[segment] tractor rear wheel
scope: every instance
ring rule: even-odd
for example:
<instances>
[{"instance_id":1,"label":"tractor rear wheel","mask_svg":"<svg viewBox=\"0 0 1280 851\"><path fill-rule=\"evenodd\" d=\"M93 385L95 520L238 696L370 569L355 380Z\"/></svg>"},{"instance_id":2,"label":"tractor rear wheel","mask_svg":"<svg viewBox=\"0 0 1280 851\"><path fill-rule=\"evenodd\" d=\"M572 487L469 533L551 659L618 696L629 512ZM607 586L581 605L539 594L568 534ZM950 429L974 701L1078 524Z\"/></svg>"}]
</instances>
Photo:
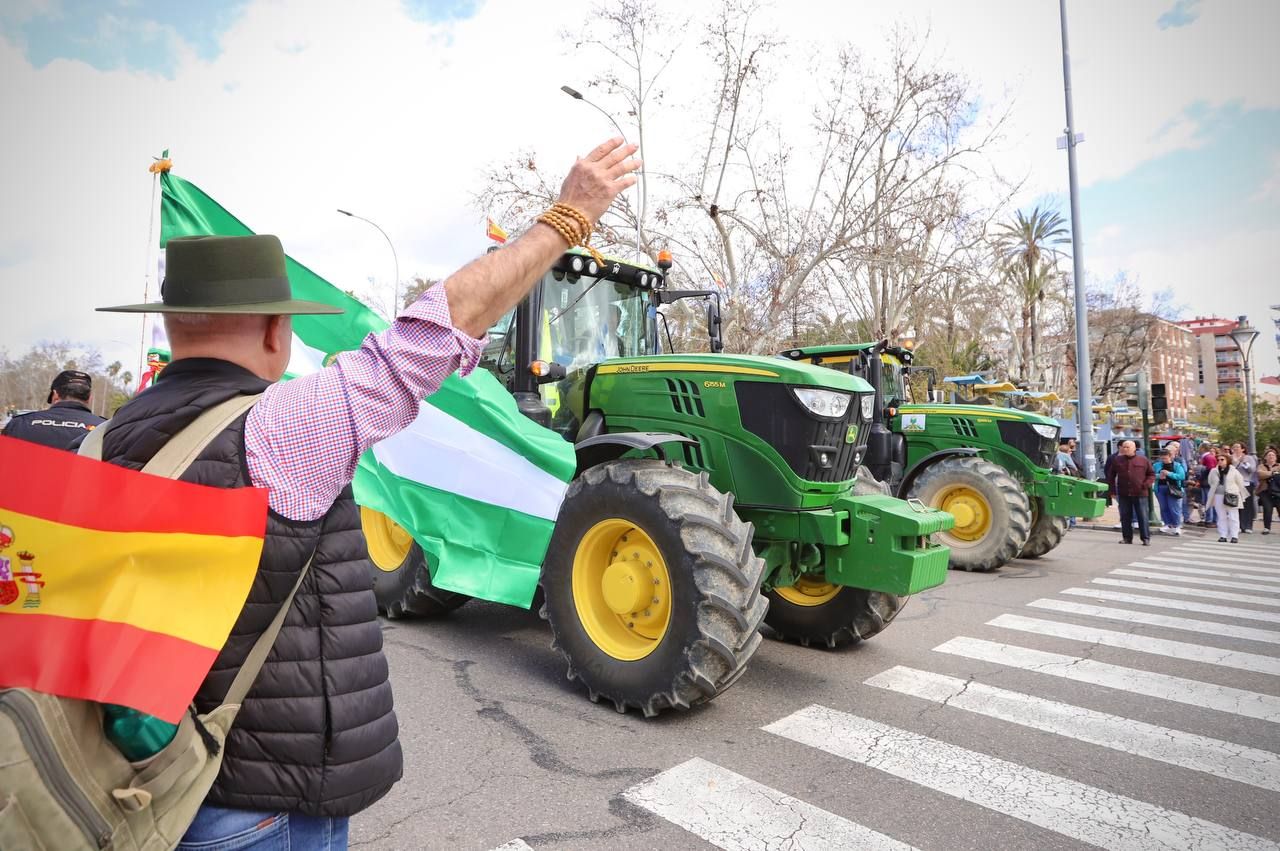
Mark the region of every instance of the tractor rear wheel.
<instances>
[{"instance_id":1,"label":"tractor rear wheel","mask_svg":"<svg viewBox=\"0 0 1280 851\"><path fill-rule=\"evenodd\" d=\"M752 528L734 513L732 496L713 489L707 476L650 459L626 459L591 467L569 486L544 563L541 584L546 599L540 614L550 622L554 646L568 662L568 679L582 681L592 701L607 700L621 713L636 707L648 718L667 708L686 709L714 698L739 678L761 642L759 627L768 605L760 592L764 563L752 552Z\"/></svg>"},{"instance_id":2,"label":"tractor rear wheel","mask_svg":"<svg viewBox=\"0 0 1280 851\"><path fill-rule=\"evenodd\" d=\"M472 598L438 588L432 582L425 554L409 533L383 513L361 506L361 522L369 551L375 595L380 612L393 619L444 614L460 607Z\"/></svg>"},{"instance_id":3,"label":"tractor rear wheel","mask_svg":"<svg viewBox=\"0 0 1280 851\"><path fill-rule=\"evenodd\" d=\"M1060 544L1066 532L1068 521L1066 517L1049 515L1044 512L1041 500L1032 498L1033 520L1030 534L1018 558L1034 559L1046 554Z\"/></svg>"},{"instance_id":4,"label":"tractor rear wheel","mask_svg":"<svg viewBox=\"0 0 1280 851\"><path fill-rule=\"evenodd\" d=\"M766 594L771 604L765 621L781 639L798 641L803 647L819 642L830 648L870 638L884 629L897 615L910 597L831 584L820 575L805 574L792 586L776 588ZM875 479L866 467L860 467L854 489L855 494L891 494L888 485Z\"/></svg>"},{"instance_id":5,"label":"tractor rear wheel","mask_svg":"<svg viewBox=\"0 0 1280 851\"><path fill-rule=\"evenodd\" d=\"M1022 551L1030 533L1032 522L1030 501L1020 484L1005 468L979 457L969 456L952 456L941 459L922 472L913 484L909 495L932 507L947 511L956 517L955 528L939 534L940 540L951 548L950 567L971 571L987 572L998 568L1013 560Z\"/></svg>"}]
</instances>

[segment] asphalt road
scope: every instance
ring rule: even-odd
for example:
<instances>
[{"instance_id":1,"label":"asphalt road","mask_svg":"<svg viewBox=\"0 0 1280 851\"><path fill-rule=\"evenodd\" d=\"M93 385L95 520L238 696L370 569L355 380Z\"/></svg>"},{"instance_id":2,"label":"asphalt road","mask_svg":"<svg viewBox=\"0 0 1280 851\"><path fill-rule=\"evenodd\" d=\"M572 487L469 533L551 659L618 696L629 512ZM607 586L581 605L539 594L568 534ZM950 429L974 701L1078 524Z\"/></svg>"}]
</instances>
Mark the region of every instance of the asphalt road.
<instances>
[{"instance_id":1,"label":"asphalt road","mask_svg":"<svg viewBox=\"0 0 1280 851\"><path fill-rule=\"evenodd\" d=\"M549 630L533 613L473 602L442 621L385 623L406 765L404 778L388 796L352 822L351 846L366 849L919 848L923 849L1280 848L1280 537L1252 534L1233 547L1197 530L1144 547L1119 545L1117 532L1074 530L1058 549L1038 561L1016 562L992 574L951 573L946 585L917 596L885 633L860 645L831 652L767 640L739 683L707 707L650 720L589 702L549 644Z\"/></svg>"}]
</instances>

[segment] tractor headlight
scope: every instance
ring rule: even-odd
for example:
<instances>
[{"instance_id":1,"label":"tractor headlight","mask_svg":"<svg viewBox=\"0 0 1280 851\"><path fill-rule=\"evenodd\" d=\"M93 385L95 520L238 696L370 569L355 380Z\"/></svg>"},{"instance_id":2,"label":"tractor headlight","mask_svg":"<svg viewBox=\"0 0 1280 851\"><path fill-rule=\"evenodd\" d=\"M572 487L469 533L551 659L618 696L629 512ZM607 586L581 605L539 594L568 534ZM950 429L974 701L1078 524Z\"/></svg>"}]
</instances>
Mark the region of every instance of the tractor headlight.
<instances>
[{"instance_id":1,"label":"tractor headlight","mask_svg":"<svg viewBox=\"0 0 1280 851\"><path fill-rule=\"evenodd\" d=\"M806 388L792 388L795 396L807 410L818 416L835 419L843 418L847 411L852 399L851 394L836 391Z\"/></svg>"},{"instance_id":2,"label":"tractor headlight","mask_svg":"<svg viewBox=\"0 0 1280 851\"><path fill-rule=\"evenodd\" d=\"M1031 426L1037 434L1044 438L1055 439L1058 437L1059 427L1050 425L1032 423Z\"/></svg>"},{"instance_id":3,"label":"tractor headlight","mask_svg":"<svg viewBox=\"0 0 1280 851\"><path fill-rule=\"evenodd\" d=\"M860 410L862 422L870 421L874 411L875 393L868 393L861 396L860 401Z\"/></svg>"}]
</instances>

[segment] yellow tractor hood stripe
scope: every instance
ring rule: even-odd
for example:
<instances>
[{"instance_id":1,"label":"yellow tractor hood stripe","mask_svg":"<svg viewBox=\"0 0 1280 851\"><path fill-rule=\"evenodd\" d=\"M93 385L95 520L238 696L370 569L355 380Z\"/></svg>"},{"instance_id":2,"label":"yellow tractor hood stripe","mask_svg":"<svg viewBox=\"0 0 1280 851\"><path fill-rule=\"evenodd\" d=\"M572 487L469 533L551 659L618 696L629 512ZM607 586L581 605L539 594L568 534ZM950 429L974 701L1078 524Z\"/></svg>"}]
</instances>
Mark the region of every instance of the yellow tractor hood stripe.
<instances>
[{"instance_id":1,"label":"yellow tractor hood stripe","mask_svg":"<svg viewBox=\"0 0 1280 851\"><path fill-rule=\"evenodd\" d=\"M723 373L771 377L779 377L777 372L751 367L714 364L658 362L656 363L628 363L602 364L597 367L597 374L664 372L698 372Z\"/></svg>"}]
</instances>

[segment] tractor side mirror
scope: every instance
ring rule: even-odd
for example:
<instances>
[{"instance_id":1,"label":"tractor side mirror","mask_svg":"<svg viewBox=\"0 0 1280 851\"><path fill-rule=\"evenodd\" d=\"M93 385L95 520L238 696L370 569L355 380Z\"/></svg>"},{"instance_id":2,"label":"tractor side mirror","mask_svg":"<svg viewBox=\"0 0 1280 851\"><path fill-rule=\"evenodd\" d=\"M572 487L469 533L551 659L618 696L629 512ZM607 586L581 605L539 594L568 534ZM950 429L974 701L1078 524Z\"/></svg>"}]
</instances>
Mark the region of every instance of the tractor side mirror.
<instances>
[{"instance_id":1,"label":"tractor side mirror","mask_svg":"<svg viewBox=\"0 0 1280 851\"><path fill-rule=\"evenodd\" d=\"M723 351L724 347L721 334L722 320L718 300L713 298L708 300L706 312L708 334L711 353L717 353Z\"/></svg>"}]
</instances>

